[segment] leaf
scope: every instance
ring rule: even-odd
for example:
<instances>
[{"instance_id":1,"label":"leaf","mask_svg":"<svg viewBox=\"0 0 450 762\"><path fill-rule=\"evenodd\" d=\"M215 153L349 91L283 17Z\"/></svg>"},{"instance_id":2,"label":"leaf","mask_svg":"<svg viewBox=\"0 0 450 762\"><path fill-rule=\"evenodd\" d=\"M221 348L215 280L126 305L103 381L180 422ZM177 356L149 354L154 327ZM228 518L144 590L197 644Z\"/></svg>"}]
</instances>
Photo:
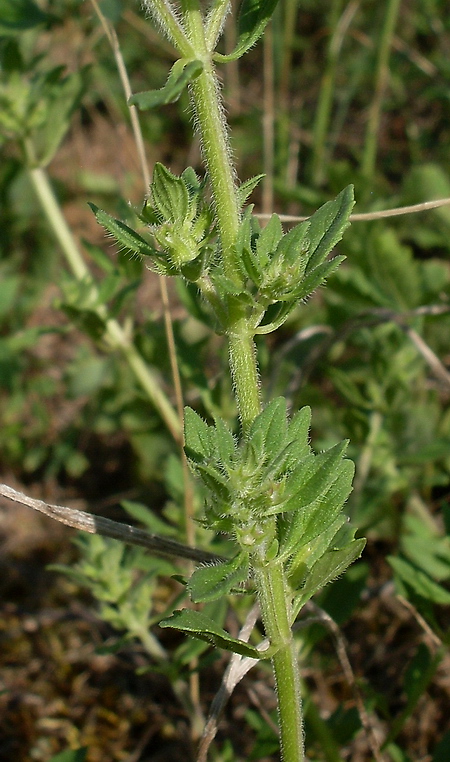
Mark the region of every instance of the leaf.
<instances>
[{"instance_id":1,"label":"leaf","mask_svg":"<svg viewBox=\"0 0 450 762\"><path fill-rule=\"evenodd\" d=\"M309 438L309 430L311 422L311 409L309 406L305 406L298 410L290 421L288 429L288 437L294 441L300 441L305 444L307 448L306 452L309 452L309 446L308 442Z\"/></svg>"},{"instance_id":2,"label":"leaf","mask_svg":"<svg viewBox=\"0 0 450 762\"><path fill-rule=\"evenodd\" d=\"M133 501L126 500L122 500L120 504L128 514L141 523L152 533L170 537L178 537L179 533L177 529L159 518L149 507L144 504Z\"/></svg>"},{"instance_id":3,"label":"leaf","mask_svg":"<svg viewBox=\"0 0 450 762\"><path fill-rule=\"evenodd\" d=\"M307 569L311 569L314 565L329 549L333 539L347 520L342 512L325 531L320 533L310 542L304 544L300 534L298 543L295 542L296 535L294 530L289 527L289 533L286 541L280 540L280 556L285 558L292 553L294 554L292 558L289 562L289 580L292 586L297 588L305 574Z\"/></svg>"},{"instance_id":4,"label":"leaf","mask_svg":"<svg viewBox=\"0 0 450 762\"><path fill-rule=\"evenodd\" d=\"M34 139L35 151L39 165L43 167L47 166L56 153L70 126L72 116L79 105L88 87L88 76L90 68L87 66L61 80L58 74L58 80L52 84L52 90L43 127L37 131ZM45 96L45 87L42 94Z\"/></svg>"},{"instance_id":5,"label":"leaf","mask_svg":"<svg viewBox=\"0 0 450 762\"><path fill-rule=\"evenodd\" d=\"M308 261L308 253L310 245L309 237L307 237L310 226L310 220L306 220L293 228L281 238L275 254L276 259L281 261L287 265L295 263L300 264L299 260L303 259L304 263L303 267L298 269L298 274L301 278Z\"/></svg>"},{"instance_id":6,"label":"leaf","mask_svg":"<svg viewBox=\"0 0 450 762\"><path fill-rule=\"evenodd\" d=\"M238 22L238 40L235 49L229 55L214 54L214 59L219 62L227 62L235 60L242 56L255 44L262 34L276 7L278 0L243 0L240 8Z\"/></svg>"},{"instance_id":7,"label":"leaf","mask_svg":"<svg viewBox=\"0 0 450 762\"><path fill-rule=\"evenodd\" d=\"M354 194L353 185L348 185L335 199L324 204L309 220L310 225L308 236L310 240L309 259L307 270L308 272L324 261L324 260L334 247L342 238L344 231L349 225L349 216L354 204Z\"/></svg>"},{"instance_id":8,"label":"leaf","mask_svg":"<svg viewBox=\"0 0 450 762\"><path fill-rule=\"evenodd\" d=\"M182 178L178 177L173 174L162 164L157 162L154 168L151 186L152 196L155 209L161 214L163 219L168 221L181 222L185 219L189 209L189 194L185 183Z\"/></svg>"},{"instance_id":9,"label":"leaf","mask_svg":"<svg viewBox=\"0 0 450 762\"><path fill-rule=\"evenodd\" d=\"M214 446L212 430L194 410L185 406L184 413L185 450L187 457L197 463L212 458L214 454Z\"/></svg>"},{"instance_id":10,"label":"leaf","mask_svg":"<svg viewBox=\"0 0 450 762\"><path fill-rule=\"evenodd\" d=\"M295 617L303 605L321 588L344 572L347 567L360 557L366 543L366 539L356 539L343 548L330 550L320 559L316 563L313 567L300 594L295 598L294 605Z\"/></svg>"},{"instance_id":11,"label":"leaf","mask_svg":"<svg viewBox=\"0 0 450 762\"><path fill-rule=\"evenodd\" d=\"M311 504L325 495L329 488L340 476L343 456L348 444L347 440L336 445L323 453L309 456L296 468L288 479L286 485L286 494L288 498L283 506L286 511L297 509L305 509Z\"/></svg>"},{"instance_id":12,"label":"leaf","mask_svg":"<svg viewBox=\"0 0 450 762\"><path fill-rule=\"evenodd\" d=\"M236 451L236 443L233 435L223 420L218 416L215 420L215 434L217 446L217 451L218 459L225 465L230 465Z\"/></svg>"},{"instance_id":13,"label":"leaf","mask_svg":"<svg viewBox=\"0 0 450 762\"><path fill-rule=\"evenodd\" d=\"M0 0L0 36L19 33L26 29L30 29L34 27L47 22L50 18L50 16L42 12L38 6L31 0Z\"/></svg>"},{"instance_id":14,"label":"leaf","mask_svg":"<svg viewBox=\"0 0 450 762\"><path fill-rule=\"evenodd\" d=\"M261 267L265 267L269 263L270 259L269 255L276 251L278 245L282 239L283 233L281 222L277 214L273 214L265 227L261 232L256 242L256 251L259 263Z\"/></svg>"},{"instance_id":15,"label":"leaf","mask_svg":"<svg viewBox=\"0 0 450 762\"><path fill-rule=\"evenodd\" d=\"M237 194L238 204L242 207L247 199L251 194L255 188L259 183L265 176L264 174L259 174L249 179L241 184L237 189Z\"/></svg>"},{"instance_id":16,"label":"leaf","mask_svg":"<svg viewBox=\"0 0 450 762\"><path fill-rule=\"evenodd\" d=\"M265 658L269 655L269 651L261 652L254 647L238 639L233 638L224 630L220 627L211 619L202 612L188 609L174 611L172 616L159 622L159 626L164 627L172 627L192 635L208 642L220 648L257 659Z\"/></svg>"},{"instance_id":17,"label":"leaf","mask_svg":"<svg viewBox=\"0 0 450 762\"><path fill-rule=\"evenodd\" d=\"M228 479L212 465L196 462L194 467L200 476L203 482L209 489L213 493L223 501L227 502L231 499Z\"/></svg>"},{"instance_id":18,"label":"leaf","mask_svg":"<svg viewBox=\"0 0 450 762\"><path fill-rule=\"evenodd\" d=\"M98 208L95 204L88 202L98 221L113 237L120 246L129 251L137 253L144 256L154 256L158 254L157 250L150 245L146 240L124 223L114 218L104 211Z\"/></svg>"},{"instance_id":19,"label":"leaf","mask_svg":"<svg viewBox=\"0 0 450 762\"><path fill-rule=\"evenodd\" d=\"M340 472L337 479L333 482L325 493L321 494L317 500L313 510L310 511L307 506L303 512L306 518L304 525L302 538L305 543L310 541L326 530L338 515L340 511L352 490L352 485L355 469L354 463L350 460L344 460L340 467Z\"/></svg>"},{"instance_id":20,"label":"leaf","mask_svg":"<svg viewBox=\"0 0 450 762\"><path fill-rule=\"evenodd\" d=\"M214 601L223 596L229 595L232 589L236 587L241 583L247 580L248 576L248 562L243 556L239 554L229 561L212 566L203 566L195 570L188 583L188 588L191 598L194 603Z\"/></svg>"},{"instance_id":21,"label":"leaf","mask_svg":"<svg viewBox=\"0 0 450 762\"><path fill-rule=\"evenodd\" d=\"M417 594L426 600L436 604L445 605L450 604L450 592L412 564L404 559L392 556L388 556L387 560L400 580Z\"/></svg>"},{"instance_id":22,"label":"leaf","mask_svg":"<svg viewBox=\"0 0 450 762\"><path fill-rule=\"evenodd\" d=\"M332 259L323 263L307 273L297 289L294 290L289 296L290 299L294 299L297 301L303 300L315 291L339 266L346 258L342 256L336 256Z\"/></svg>"},{"instance_id":23,"label":"leaf","mask_svg":"<svg viewBox=\"0 0 450 762\"><path fill-rule=\"evenodd\" d=\"M174 64L165 85L161 89L143 92L132 95L128 100L128 104L137 106L141 110L147 110L158 106L176 102L187 85L203 71L203 64L200 60L195 60L187 62L187 59L179 59Z\"/></svg>"},{"instance_id":24,"label":"leaf","mask_svg":"<svg viewBox=\"0 0 450 762\"><path fill-rule=\"evenodd\" d=\"M270 453L274 456L279 452L286 439L287 428L286 409L286 400L282 396L271 401L253 422L248 435L248 440L252 441L257 438L261 443L260 448L261 448L260 457L263 458Z\"/></svg>"}]
</instances>

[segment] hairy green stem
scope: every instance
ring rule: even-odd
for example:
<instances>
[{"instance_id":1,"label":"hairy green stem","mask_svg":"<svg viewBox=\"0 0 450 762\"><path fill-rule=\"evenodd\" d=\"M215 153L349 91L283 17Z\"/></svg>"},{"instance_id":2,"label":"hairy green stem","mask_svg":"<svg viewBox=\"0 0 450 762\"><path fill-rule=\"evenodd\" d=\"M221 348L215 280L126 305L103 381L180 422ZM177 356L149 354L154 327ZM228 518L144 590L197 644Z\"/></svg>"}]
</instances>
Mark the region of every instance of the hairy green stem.
<instances>
[{"instance_id":1,"label":"hairy green stem","mask_svg":"<svg viewBox=\"0 0 450 762\"><path fill-rule=\"evenodd\" d=\"M304 762L304 743L302 705L299 674L291 626L290 598L282 562L276 560L265 564L254 562L253 569L254 580L256 585L266 634L277 650L272 659L277 694L280 731L281 756L284 762Z\"/></svg>"},{"instance_id":2,"label":"hairy green stem","mask_svg":"<svg viewBox=\"0 0 450 762\"><path fill-rule=\"evenodd\" d=\"M162 28L164 29L168 38L172 41L175 46L184 57L192 57L192 50L185 33L175 14L168 0L144 0L144 5Z\"/></svg>"},{"instance_id":3,"label":"hairy green stem","mask_svg":"<svg viewBox=\"0 0 450 762\"><path fill-rule=\"evenodd\" d=\"M182 0L184 25L195 52L195 56L203 61L204 71L190 84L196 121L200 133L203 152L213 194L220 237L223 272L231 281L244 288L243 276L235 258L235 247L240 221L240 211L237 198L235 177L217 79L212 61L212 51L208 49L201 12L198 0ZM260 546L253 561L255 583L259 598L267 636L277 650L272 660L278 699L282 755L285 762L304 762L302 707L299 676L295 656L291 626L290 595L282 562L278 560L266 563L264 547ZM229 344L230 364L243 435L247 434L251 424L261 409L261 403L254 337L254 329L243 305L230 295L225 330Z\"/></svg>"},{"instance_id":4,"label":"hairy green stem","mask_svg":"<svg viewBox=\"0 0 450 762\"><path fill-rule=\"evenodd\" d=\"M185 25L190 35L196 56L203 62L204 70L190 85L196 122L200 133L202 148L214 199L221 244L221 252L224 274L232 281L243 286L241 273L235 261L235 244L240 222L240 212L237 197L235 175L229 147L226 123L224 119L219 87L212 59L212 52L207 47L201 13L197 0L184 0ZM228 337L230 364L241 423L244 435L261 408L255 347L251 328L241 308L230 305L229 314L225 331Z\"/></svg>"},{"instance_id":5,"label":"hairy green stem","mask_svg":"<svg viewBox=\"0 0 450 762\"><path fill-rule=\"evenodd\" d=\"M245 317L237 320L232 329L228 334L230 365L232 373L235 394L242 428L242 432L245 437L248 432L249 428L254 419L259 413L261 409L259 381L256 357L256 350L252 332L249 332L249 328Z\"/></svg>"},{"instance_id":6,"label":"hairy green stem","mask_svg":"<svg viewBox=\"0 0 450 762\"><path fill-rule=\"evenodd\" d=\"M123 354L135 376L151 402L158 411L175 440L180 442L181 434L180 422L176 412L161 388L156 376L146 364L137 350L133 342L122 327L116 320L108 318L106 309L104 305L99 305L94 308L101 319L105 321L105 339L113 349L117 349ZM87 267L64 217L45 170L38 167L28 170L29 177L45 215L73 273L78 280L84 280L91 283L91 290L92 300L95 305L97 293L97 288Z\"/></svg>"}]
</instances>

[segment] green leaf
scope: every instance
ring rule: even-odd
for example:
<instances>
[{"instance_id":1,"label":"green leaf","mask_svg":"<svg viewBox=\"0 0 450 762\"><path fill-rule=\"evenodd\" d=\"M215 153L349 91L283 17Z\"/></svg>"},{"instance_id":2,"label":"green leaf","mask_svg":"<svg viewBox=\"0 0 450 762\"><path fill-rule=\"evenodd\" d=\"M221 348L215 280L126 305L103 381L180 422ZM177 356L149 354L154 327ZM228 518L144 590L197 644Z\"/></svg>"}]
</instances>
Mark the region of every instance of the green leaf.
<instances>
[{"instance_id":1,"label":"green leaf","mask_svg":"<svg viewBox=\"0 0 450 762\"><path fill-rule=\"evenodd\" d=\"M301 522L295 522L295 517L291 523L286 519L281 518L279 531L280 545L280 557L286 560L291 556L289 563L289 576L293 581L293 583L296 587L299 580L299 569L303 575L306 568L311 568L318 559L325 554L337 533L347 520L342 512L328 527L318 534L309 543L304 541L302 535L302 526Z\"/></svg>"},{"instance_id":2,"label":"green leaf","mask_svg":"<svg viewBox=\"0 0 450 762\"><path fill-rule=\"evenodd\" d=\"M345 256L336 256L332 259L321 264L312 270L308 272L301 282L298 288L294 289L288 296L289 299L293 299L297 301L303 300L315 291L339 266L345 259Z\"/></svg>"},{"instance_id":3,"label":"green leaf","mask_svg":"<svg viewBox=\"0 0 450 762\"><path fill-rule=\"evenodd\" d=\"M52 757L48 762L84 762L86 758L88 747L83 747L76 750L67 750Z\"/></svg>"},{"instance_id":4,"label":"green leaf","mask_svg":"<svg viewBox=\"0 0 450 762\"><path fill-rule=\"evenodd\" d=\"M208 460L214 456L214 445L212 429L193 409L185 406L184 413L185 450L187 457L197 463L204 460Z\"/></svg>"},{"instance_id":5,"label":"green leaf","mask_svg":"<svg viewBox=\"0 0 450 762\"><path fill-rule=\"evenodd\" d=\"M250 178L239 186L237 190L237 194L238 204L242 207L247 199L251 194L255 188L259 183L265 176L264 174L260 174Z\"/></svg>"},{"instance_id":6,"label":"green leaf","mask_svg":"<svg viewBox=\"0 0 450 762\"><path fill-rule=\"evenodd\" d=\"M261 232L256 242L256 252L260 266L264 267L270 262L270 255L274 253L283 237L283 232L281 222L277 214L273 214L267 224Z\"/></svg>"},{"instance_id":7,"label":"green leaf","mask_svg":"<svg viewBox=\"0 0 450 762\"><path fill-rule=\"evenodd\" d=\"M287 429L286 406L286 400L282 396L271 401L257 417L252 424L248 436L248 441L259 440L261 449L260 457L263 457L270 453L274 455L279 452L286 439Z\"/></svg>"},{"instance_id":8,"label":"green leaf","mask_svg":"<svg viewBox=\"0 0 450 762\"><path fill-rule=\"evenodd\" d=\"M233 435L225 423L220 417L215 417L215 434L218 459L225 465L230 465L236 453L236 443Z\"/></svg>"},{"instance_id":9,"label":"green leaf","mask_svg":"<svg viewBox=\"0 0 450 762\"><path fill-rule=\"evenodd\" d=\"M305 453L310 451L308 442L309 438L309 430L311 422L311 408L308 406L304 406L295 413L289 424L288 431L288 437L294 441L300 441L307 449Z\"/></svg>"},{"instance_id":10,"label":"green leaf","mask_svg":"<svg viewBox=\"0 0 450 762\"><path fill-rule=\"evenodd\" d=\"M441 605L450 605L450 592L445 588L437 583L422 571L406 560L398 557L389 556L387 559L389 563L402 582L411 588L413 591L426 600Z\"/></svg>"},{"instance_id":11,"label":"green leaf","mask_svg":"<svg viewBox=\"0 0 450 762\"><path fill-rule=\"evenodd\" d=\"M150 245L146 240L124 223L114 218L104 211L98 208L95 204L88 202L98 221L113 237L120 246L128 251L137 253L144 256L154 256L158 254L157 250Z\"/></svg>"},{"instance_id":12,"label":"green leaf","mask_svg":"<svg viewBox=\"0 0 450 762\"><path fill-rule=\"evenodd\" d=\"M309 250L310 258L308 263L307 272L316 267L322 262L341 239L345 230L349 225L349 217L355 202L353 185L349 185L332 201L326 203L311 217L308 236L310 240L310 246Z\"/></svg>"},{"instance_id":13,"label":"green leaf","mask_svg":"<svg viewBox=\"0 0 450 762\"><path fill-rule=\"evenodd\" d=\"M238 639L233 638L206 615L199 611L186 609L175 611L172 616L158 623L162 627L171 627L188 633L195 637L199 638L208 642L220 648L257 659L266 658L270 655L269 650L262 652L258 651L255 647Z\"/></svg>"},{"instance_id":14,"label":"green leaf","mask_svg":"<svg viewBox=\"0 0 450 762\"><path fill-rule=\"evenodd\" d=\"M189 206L189 194L185 183L182 178L178 177L173 174L162 164L157 162L154 168L151 186L152 197L155 209L162 215L163 220L182 223L188 214Z\"/></svg>"},{"instance_id":15,"label":"green leaf","mask_svg":"<svg viewBox=\"0 0 450 762\"><path fill-rule=\"evenodd\" d=\"M31 0L0 0L0 36L16 34L39 25L47 22L50 17L41 11L39 7Z\"/></svg>"},{"instance_id":16,"label":"green leaf","mask_svg":"<svg viewBox=\"0 0 450 762\"><path fill-rule=\"evenodd\" d=\"M43 167L47 166L56 153L71 124L71 120L74 113L79 106L83 96L88 88L88 76L90 68L88 66L62 79L58 78L54 83L49 82L48 86L51 90L44 124L36 133L34 137L34 148L38 163ZM45 97L45 88L43 88L43 97Z\"/></svg>"},{"instance_id":17,"label":"green leaf","mask_svg":"<svg viewBox=\"0 0 450 762\"><path fill-rule=\"evenodd\" d=\"M223 501L229 502L230 498L230 492L228 479L216 468L213 466L208 464L196 462L194 467L200 476L205 485L217 496Z\"/></svg>"},{"instance_id":18,"label":"green leaf","mask_svg":"<svg viewBox=\"0 0 450 762\"><path fill-rule=\"evenodd\" d=\"M242 555L238 555L229 561L212 566L203 566L195 570L188 583L188 588L192 601L196 603L216 600L221 597L230 594L233 588L237 587L248 578L248 563Z\"/></svg>"},{"instance_id":19,"label":"green leaf","mask_svg":"<svg viewBox=\"0 0 450 762\"><path fill-rule=\"evenodd\" d=\"M332 482L327 491L321 494L315 502L313 511L307 507L302 511L305 517L302 538L304 543L309 542L326 530L338 515L341 509L352 490L352 485L355 469L354 463L349 460L344 460L340 466L340 472L336 480Z\"/></svg>"},{"instance_id":20,"label":"green leaf","mask_svg":"<svg viewBox=\"0 0 450 762\"><path fill-rule=\"evenodd\" d=\"M255 44L262 34L276 7L278 0L243 0L240 8L238 22L238 40L235 49L229 55L214 54L214 60L221 62L226 62L236 60L242 56Z\"/></svg>"},{"instance_id":21,"label":"green leaf","mask_svg":"<svg viewBox=\"0 0 450 762\"><path fill-rule=\"evenodd\" d=\"M310 227L310 220L306 220L293 228L282 237L276 250L275 256L276 260L281 262L285 265L297 264L299 277L302 277L308 261L308 253L310 249L310 240L308 234ZM303 266L300 265L303 259Z\"/></svg>"},{"instance_id":22,"label":"green leaf","mask_svg":"<svg viewBox=\"0 0 450 762\"><path fill-rule=\"evenodd\" d=\"M302 510L323 497L333 483L339 478L343 462L342 458L349 442L345 441L336 445L323 453L316 455L309 456L296 468L288 479L286 485L287 500L282 508L287 511L296 509Z\"/></svg>"},{"instance_id":23,"label":"green leaf","mask_svg":"<svg viewBox=\"0 0 450 762\"><path fill-rule=\"evenodd\" d=\"M180 59L175 62L172 68L166 83L161 89L134 94L128 99L128 104L137 106L141 110L147 110L158 106L176 102L187 85L203 71L203 64L200 60L187 61L187 59Z\"/></svg>"},{"instance_id":24,"label":"green leaf","mask_svg":"<svg viewBox=\"0 0 450 762\"><path fill-rule=\"evenodd\" d=\"M144 504L133 501L125 500L121 501L121 505L128 514L141 523L152 533L170 537L178 537L179 533L177 529L164 521L151 509Z\"/></svg>"},{"instance_id":25,"label":"green leaf","mask_svg":"<svg viewBox=\"0 0 450 762\"><path fill-rule=\"evenodd\" d=\"M299 610L314 594L328 583L343 573L347 567L360 557L366 543L366 539L356 539L343 548L330 550L316 562L311 571L300 594L295 598L294 607L295 617Z\"/></svg>"}]
</instances>

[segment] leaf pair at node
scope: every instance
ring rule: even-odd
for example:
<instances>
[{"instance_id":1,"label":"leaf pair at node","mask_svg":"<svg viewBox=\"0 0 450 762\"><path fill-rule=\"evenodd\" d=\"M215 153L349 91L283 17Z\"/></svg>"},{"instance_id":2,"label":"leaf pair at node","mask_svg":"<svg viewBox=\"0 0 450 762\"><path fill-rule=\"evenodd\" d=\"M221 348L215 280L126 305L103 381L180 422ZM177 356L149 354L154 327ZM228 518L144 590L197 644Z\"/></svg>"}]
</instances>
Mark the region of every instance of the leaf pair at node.
<instances>
[{"instance_id":1,"label":"leaf pair at node","mask_svg":"<svg viewBox=\"0 0 450 762\"><path fill-rule=\"evenodd\" d=\"M262 334L272 332L282 325L299 302L305 299L335 271L345 257L339 255L328 261L328 255L340 240L349 224L349 216L354 204L353 187L349 185L332 201L326 203L310 218L284 234L279 217L274 214L265 228L261 229L257 220L252 214L252 208L247 209L240 226L235 247L235 266L240 275L240 284L224 277L220 270L212 271L211 278L223 304L229 296L246 306L255 333Z\"/></svg>"},{"instance_id":2,"label":"leaf pair at node","mask_svg":"<svg viewBox=\"0 0 450 762\"><path fill-rule=\"evenodd\" d=\"M345 456L346 442L339 443L325 452L316 455L309 446L310 409L304 407L288 421L284 397L271 402L255 420L247 436L239 443L221 419L217 418L214 426L209 426L190 408L185 411L185 447L191 466L207 488L204 524L213 530L227 533L236 539L238 550L233 559L210 566L203 566L195 571L188 583L188 589L194 602L212 601L230 593L243 592L246 580L251 578L253 568L283 564L289 588L287 592L291 600L292 624L302 606L323 586L338 576L361 554L366 540L354 538L354 533L341 509L351 491L354 466ZM198 612L179 612L163 622L163 626L172 626L232 651L257 658L269 657L273 651L262 652L230 637L224 630Z\"/></svg>"}]
</instances>

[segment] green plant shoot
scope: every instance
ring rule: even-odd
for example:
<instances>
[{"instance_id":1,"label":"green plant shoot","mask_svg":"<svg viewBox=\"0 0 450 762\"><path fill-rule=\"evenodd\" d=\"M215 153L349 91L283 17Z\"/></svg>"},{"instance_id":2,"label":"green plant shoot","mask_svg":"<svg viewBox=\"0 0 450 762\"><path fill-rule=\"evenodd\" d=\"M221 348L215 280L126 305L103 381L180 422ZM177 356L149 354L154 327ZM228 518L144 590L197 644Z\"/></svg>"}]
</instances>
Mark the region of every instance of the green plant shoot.
<instances>
[{"instance_id":1,"label":"green plant shoot","mask_svg":"<svg viewBox=\"0 0 450 762\"><path fill-rule=\"evenodd\" d=\"M131 102L143 110L175 101L186 86L189 90L194 119L200 137L207 183L189 167L178 177L160 163L155 166L149 195L139 216L147 232L138 232L93 205L97 219L124 250L145 257L149 267L160 274L181 277L198 288L198 298L207 305L218 331L226 337L229 349L229 362L240 421L240 432L237 438L219 416L210 426L192 409L185 409L185 449L190 465L207 490L203 522L211 530L226 534L235 542L234 556L216 565L196 568L187 585L193 602L209 602L254 586L269 647L261 649L233 638L202 611L180 610L161 622L162 627L173 627L235 653L272 660L278 699L282 758L287 762L304 761L302 706L292 627L303 605L322 587L342 573L362 552L365 540L356 538L342 510L352 487L353 463L345 457L346 441L316 455L309 445L310 410L304 407L289 418L283 397L262 405L254 336L273 332L285 322L293 310L334 272L344 257L330 255L346 229L354 202L352 186L345 188L336 199L325 204L311 218L285 233L276 214L263 229L245 202L260 176L238 186L232 162L215 65L240 58L260 37L276 5L276 0L244 0L240 9L238 42L228 56L215 51L230 3L218 0L205 12L198 0L182 0L177 11L161 0L148 1L144 4L180 54L161 90L133 95Z\"/></svg>"}]
</instances>

